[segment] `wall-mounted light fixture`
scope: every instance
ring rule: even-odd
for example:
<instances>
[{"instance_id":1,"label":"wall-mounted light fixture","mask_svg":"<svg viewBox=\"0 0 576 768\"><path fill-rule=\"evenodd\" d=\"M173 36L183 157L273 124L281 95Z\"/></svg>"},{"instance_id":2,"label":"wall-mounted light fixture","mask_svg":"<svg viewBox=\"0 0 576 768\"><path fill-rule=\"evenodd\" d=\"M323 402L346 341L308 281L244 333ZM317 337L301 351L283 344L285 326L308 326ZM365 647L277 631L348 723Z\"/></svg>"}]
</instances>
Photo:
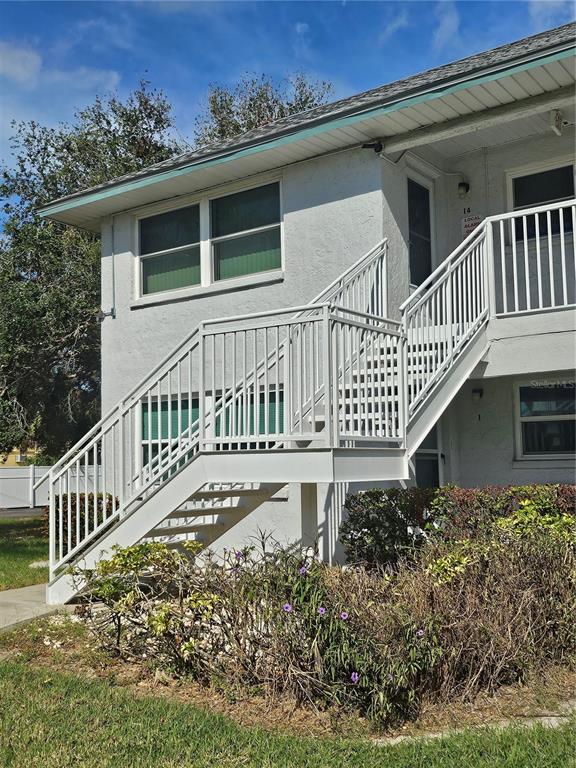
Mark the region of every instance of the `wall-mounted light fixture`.
<instances>
[{"instance_id":1,"label":"wall-mounted light fixture","mask_svg":"<svg viewBox=\"0 0 576 768\"><path fill-rule=\"evenodd\" d=\"M483 389L481 388L475 388L473 389L472 390L472 399L474 402L478 402L482 399L483 395Z\"/></svg>"},{"instance_id":2,"label":"wall-mounted light fixture","mask_svg":"<svg viewBox=\"0 0 576 768\"><path fill-rule=\"evenodd\" d=\"M467 181L463 180L458 183L458 195L461 199L467 196L470 190L470 185Z\"/></svg>"},{"instance_id":3,"label":"wall-mounted light fixture","mask_svg":"<svg viewBox=\"0 0 576 768\"><path fill-rule=\"evenodd\" d=\"M110 317L114 319L115 317L115 312L114 308L106 312L104 311L100 308L96 315L96 319L98 323L102 323L106 317Z\"/></svg>"}]
</instances>

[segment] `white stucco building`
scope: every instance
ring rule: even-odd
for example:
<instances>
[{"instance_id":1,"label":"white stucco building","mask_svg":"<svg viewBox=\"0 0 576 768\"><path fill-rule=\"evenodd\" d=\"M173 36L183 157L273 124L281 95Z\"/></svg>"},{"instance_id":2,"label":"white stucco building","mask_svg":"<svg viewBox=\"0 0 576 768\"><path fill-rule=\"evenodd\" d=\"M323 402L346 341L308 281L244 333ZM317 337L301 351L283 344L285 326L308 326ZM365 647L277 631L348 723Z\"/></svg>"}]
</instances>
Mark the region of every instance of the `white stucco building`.
<instances>
[{"instance_id":1,"label":"white stucco building","mask_svg":"<svg viewBox=\"0 0 576 768\"><path fill-rule=\"evenodd\" d=\"M193 537L218 547L241 545L260 528L282 541L319 539L324 558L338 558L338 533L345 490L391 483L482 485L574 481L575 420L574 397L575 338L574 25L567 25L260 128L230 141L182 155L148 169L53 202L42 211L47 218L102 233L102 420L52 471L51 601L67 600L72 593L62 569L80 555L91 563L115 543L128 544L151 537L171 543ZM99 466L97 490L112 495L108 513L75 518L60 502L64 493L81 494L89 466Z\"/></svg>"}]
</instances>

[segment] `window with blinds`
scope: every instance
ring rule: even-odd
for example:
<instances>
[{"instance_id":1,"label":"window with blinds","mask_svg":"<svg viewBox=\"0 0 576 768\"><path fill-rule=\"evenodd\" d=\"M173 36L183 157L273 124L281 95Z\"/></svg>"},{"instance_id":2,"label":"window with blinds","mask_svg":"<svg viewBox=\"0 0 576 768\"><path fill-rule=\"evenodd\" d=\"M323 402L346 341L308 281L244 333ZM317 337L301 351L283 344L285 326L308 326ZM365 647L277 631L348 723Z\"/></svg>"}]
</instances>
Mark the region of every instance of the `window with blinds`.
<instances>
[{"instance_id":1,"label":"window with blinds","mask_svg":"<svg viewBox=\"0 0 576 768\"><path fill-rule=\"evenodd\" d=\"M279 184L275 183L212 200L210 204L211 232L214 279L218 281L281 268L280 202Z\"/></svg>"},{"instance_id":2,"label":"window with blinds","mask_svg":"<svg viewBox=\"0 0 576 768\"><path fill-rule=\"evenodd\" d=\"M150 294L162 291L167 291L200 284L200 239L199 204L142 219L139 223L142 295Z\"/></svg>"},{"instance_id":3,"label":"window with blinds","mask_svg":"<svg viewBox=\"0 0 576 768\"><path fill-rule=\"evenodd\" d=\"M281 269L281 230L280 185L276 182L209 200L205 198L194 205L139 219L139 249L141 274L141 296L199 285L207 286L214 282Z\"/></svg>"}]
</instances>

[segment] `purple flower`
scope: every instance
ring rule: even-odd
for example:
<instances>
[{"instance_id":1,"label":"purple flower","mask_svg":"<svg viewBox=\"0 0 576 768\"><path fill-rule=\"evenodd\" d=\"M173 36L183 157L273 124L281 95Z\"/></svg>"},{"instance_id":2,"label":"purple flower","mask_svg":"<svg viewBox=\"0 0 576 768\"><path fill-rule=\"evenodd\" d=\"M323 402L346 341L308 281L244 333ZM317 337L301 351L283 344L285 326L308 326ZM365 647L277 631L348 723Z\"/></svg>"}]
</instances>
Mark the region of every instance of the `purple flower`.
<instances>
[{"instance_id":1,"label":"purple flower","mask_svg":"<svg viewBox=\"0 0 576 768\"><path fill-rule=\"evenodd\" d=\"M283 611L287 613L291 612L292 610L292 605L289 603L285 603L283 606Z\"/></svg>"},{"instance_id":2,"label":"purple flower","mask_svg":"<svg viewBox=\"0 0 576 768\"><path fill-rule=\"evenodd\" d=\"M350 677L351 681L353 684L357 684L359 680L359 675L356 671L352 672L352 673Z\"/></svg>"},{"instance_id":3,"label":"purple flower","mask_svg":"<svg viewBox=\"0 0 576 768\"><path fill-rule=\"evenodd\" d=\"M344 611L343 610L340 614L340 618L345 621L349 618L349 616L348 612Z\"/></svg>"},{"instance_id":4,"label":"purple flower","mask_svg":"<svg viewBox=\"0 0 576 768\"><path fill-rule=\"evenodd\" d=\"M243 557L243 553L237 550L235 554L236 560L241 560Z\"/></svg>"},{"instance_id":5,"label":"purple flower","mask_svg":"<svg viewBox=\"0 0 576 768\"><path fill-rule=\"evenodd\" d=\"M307 574L307 570L305 566L303 566L299 569L298 573L302 576L304 576Z\"/></svg>"},{"instance_id":6,"label":"purple flower","mask_svg":"<svg viewBox=\"0 0 576 768\"><path fill-rule=\"evenodd\" d=\"M425 634L423 629L419 629L418 631L417 629L416 636L419 638L423 637L424 635Z\"/></svg>"},{"instance_id":7,"label":"purple flower","mask_svg":"<svg viewBox=\"0 0 576 768\"><path fill-rule=\"evenodd\" d=\"M318 614L322 616L326 613L326 608L321 606L321 607L318 608Z\"/></svg>"}]
</instances>

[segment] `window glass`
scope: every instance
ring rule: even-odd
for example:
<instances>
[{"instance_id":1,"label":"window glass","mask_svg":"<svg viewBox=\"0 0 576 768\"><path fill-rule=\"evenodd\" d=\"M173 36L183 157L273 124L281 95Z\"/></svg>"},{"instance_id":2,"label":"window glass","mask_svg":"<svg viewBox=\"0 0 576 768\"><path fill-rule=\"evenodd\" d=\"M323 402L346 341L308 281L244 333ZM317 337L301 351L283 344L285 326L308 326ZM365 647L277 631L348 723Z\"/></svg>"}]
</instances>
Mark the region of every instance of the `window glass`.
<instances>
[{"instance_id":1,"label":"window glass","mask_svg":"<svg viewBox=\"0 0 576 768\"><path fill-rule=\"evenodd\" d=\"M215 238L273 224L279 223L280 217L279 183L274 183L268 185L230 195L211 201L211 236Z\"/></svg>"},{"instance_id":2,"label":"window glass","mask_svg":"<svg viewBox=\"0 0 576 768\"><path fill-rule=\"evenodd\" d=\"M249 274L281 268L280 233L280 227L274 229L221 241L214 243L214 280L220 280L243 276Z\"/></svg>"},{"instance_id":3,"label":"window glass","mask_svg":"<svg viewBox=\"0 0 576 768\"><path fill-rule=\"evenodd\" d=\"M572 165L566 166L515 178L513 180L513 186L514 208L536 206L550 202L557 201L574 197L574 173Z\"/></svg>"},{"instance_id":4,"label":"window glass","mask_svg":"<svg viewBox=\"0 0 576 768\"><path fill-rule=\"evenodd\" d=\"M161 291L173 290L192 285L200 284L200 249L198 245L188 249L150 257L142 259L142 294L149 294Z\"/></svg>"},{"instance_id":5,"label":"window glass","mask_svg":"<svg viewBox=\"0 0 576 768\"><path fill-rule=\"evenodd\" d=\"M408 207L409 229L409 248L410 282L414 285L419 285L427 279L432 270L431 224L430 213L430 193L427 188L408 178Z\"/></svg>"},{"instance_id":6,"label":"window glass","mask_svg":"<svg viewBox=\"0 0 576 768\"><path fill-rule=\"evenodd\" d=\"M564 385L532 387L528 386L520 386L520 416L525 417L564 415L575 414L575 390L573 385L568 383Z\"/></svg>"},{"instance_id":7,"label":"window glass","mask_svg":"<svg viewBox=\"0 0 576 768\"><path fill-rule=\"evenodd\" d=\"M420 455L416 454L415 465L416 483L418 487L428 488L433 487L438 487L440 483L439 478L439 459L437 454L427 455L424 454Z\"/></svg>"},{"instance_id":8,"label":"window glass","mask_svg":"<svg viewBox=\"0 0 576 768\"><path fill-rule=\"evenodd\" d=\"M550 453L555 454L572 454L576 451L575 434L576 421L572 420L563 420L561 421L528 421L522 423L522 430L523 450L525 455Z\"/></svg>"},{"instance_id":9,"label":"window glass","mask_svg":"<svg viewBox=\"0 0 576 768\"><path fill-rule=\"evenodd\" d=\"M140 220L140 254L143 255L194 244L200 242L199 215L199 206L195 205L146 218Z\"/></svg>"}]
</instances>

